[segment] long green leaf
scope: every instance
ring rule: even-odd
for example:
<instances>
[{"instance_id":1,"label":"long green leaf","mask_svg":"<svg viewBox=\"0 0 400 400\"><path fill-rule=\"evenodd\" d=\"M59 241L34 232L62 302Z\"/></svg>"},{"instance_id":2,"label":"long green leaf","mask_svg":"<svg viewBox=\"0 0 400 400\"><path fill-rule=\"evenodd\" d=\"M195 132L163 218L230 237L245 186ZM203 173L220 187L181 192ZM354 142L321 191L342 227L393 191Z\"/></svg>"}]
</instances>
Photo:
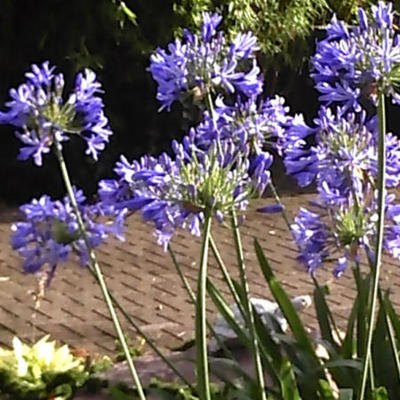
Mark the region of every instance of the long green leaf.
<instances>
[{"instance_id":1,"label":"long green leaf","mask_svg":"<svg viewBox=\"0 0 400 400\"><path fill-rule=\"evenodd\" d=\"M219 312L228 324L234 331L243 345L249 349L251 345L248 336L247 332L238 324L230 307L226 302L223 295L220 290L219 291L209 278L207 280L207 290L210 297L213 302L217 308ZM275 369L272 364L273 354L271 358L270 349L266 348L261 342L260 350L264 361L264 365L269 375L273 382L277 385L279 384L279 378Z\"/></svg>"},{"instance_id":2,"label":"long green leaf","mask_svg":"<svg viewBox=\"0 0 400 400\"><path fill-rule=\"evenodd\" d=\"M337 396L335 396L335 394L328 381L321 379L319 381L319 390L320 400L337 400Z\"/></svg>"},{"instance_id":3,"label":"long green leaf","mask_svg":"<svg viewBox=\"0 0 400 400\"><path fill-rule=\"evenodd\" d=\"M354 330L358 314L359 300L357 296L354 301L352 309L347 321L346 334L342 344L341 354L343 358L347 359L352 358L354 353L356 349L356 344L354 338Z\"/></svg>"},{"instance_id":4,"label":"long green leaf","mask_svg":"<svg viewBox=\"0 0 400 400\"><path fill-rule=\"evenodd\" d=\"M339 346L334 339L333 334L334 329L338 333L330 310L327 304L325 296L326 294L326 289L321 287L315 278L313 280L315 285L314 292L314 301L316 313L319 324L321 336L323 340L331 344L337 352L339 350Z\"/></svg>"},{"instance_id":5,"label":"long green leaf","mask_svg":"<svg viewBox=\"0 0 400 400\"><path fill-rule=\"evenodd\" d=\"M219 289L213 284L209 278L207 280L207 291L211 299L217 308L219 312L225 320L234 331L240 340L246 347L250 346L249 338L246 332L237 322L235 318L232 310L228 304L225 300L223 295Z\"/></svg>"},{"instance_id":6,"label":"long green leaf","mask_svg":"<svg viewBox=\"0 0 400 400\"><path fill-rule=\"evenodd\" d=\"M289 325L294 335L298 342L316 361L318 363L313 346L309 337L300 318L289 297L281 286L273 273L271 268L257 239L255 239L255 248L260 267L274 297L288 322Z\"/></svg>"},{"instance_id":7,"label":"long green leaf","mask_svg":"<svg viewBox=\"0 0 400 400\"><path fill-rule=\"evenodd\" d=\"M400 361L399 356L400 352L393 325L390 315L391 313L395 321L396 319L398 324L399 322L398 317L394 311L389 298L389 293L386 293L384 297L379 289L379 297L381 309L383 310L386 332L390 345L393 364L393 372L396 371L396 374L391 374L392 382L387 386L391 393L400 393Z\"/></svg>"},{"instance_id":8,"label":"long green leaf","mask_svg":"<svg viewBox=\"0 0 400 400\"><path fill-rule=\"evenodd\" d=\"M362 276L359 267L353 269L355 279L357 288L357 294L359 307L357 307L357 318L356 322L357 328L356 332L357 336L357 354L359 358L364 358L365 354L366 347L367 331L367 314L369 301L370 283L370 277L369 273L364 279Z\"/></svg>"},{"instance_id":9,"label":"long green leaf","mask_svg":"<svg viewBox=\"0 0 400 400\"><path fill-rule=\"evenodd\" d=\"M394 334L398 342L400 343L400 320L396 313L390 300L387 292L384 297L384 305L386 313L389 317L393 328Z\"/></svg>"},{"instance_id":10,"label":"long green leaf","mask_svg":"<svg viewBox=\"0 0 400 400\"><path fill-rule=\"evenodd\" d=\"M318 394L318 379L323 377L323 373L319 368L321 364L315 353L311 340L307 333L301 320L290 299L275 277L270 266L258 241L255 238L255 248L257 256L261 269L273 296L278 304L289 325L296 340L296 344L290 347L286 347L290 361L294 362L295 371L299 378L300 394L306 398L317 398ZM305 379L304 375L309 372L317 374L311 379Z\"/></svg>"},{"instance_id":11,"label":"long green leaf","mask_svg":"<svg viewBox=\"0 0 400 400\"><path fill-rule=\"evenodd\" d=\"M280 373L281 380L280 381L282 393L283 400L301 400L301 398L297 386L295 375L293 371L292 365L288 359L282 365Z\"/></svg>"}]
</instances>

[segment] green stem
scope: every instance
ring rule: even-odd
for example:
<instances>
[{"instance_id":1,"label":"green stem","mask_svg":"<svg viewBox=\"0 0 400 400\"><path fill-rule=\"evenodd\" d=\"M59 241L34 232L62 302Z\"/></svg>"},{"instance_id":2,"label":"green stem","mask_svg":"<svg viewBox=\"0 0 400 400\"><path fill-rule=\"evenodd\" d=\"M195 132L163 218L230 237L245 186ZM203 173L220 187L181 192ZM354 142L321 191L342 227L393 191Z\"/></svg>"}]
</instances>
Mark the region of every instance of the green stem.
<instances>
[{"instance_id":1,"label":"green stem","mask_svg":"<svg viewBox=\"0 0 400 400\"><path fill-rule=\"evenodd\" d=\"M385 313L385 321L388 335L391 345L391 346L394 362L396 366L397 378L398 382L400 382L400 364L399 351L397 342L392 322L389 314L388 313L386 302L381 292L379 293L380 303L380 307L384 307ZM389 301L390 301L388 297L387 299Z\"/></svg>"},{"instance_id":2,"label":"green stem","mask_svg":"<svg viewBox=\"0 0 400 400\"><path fill-rule=\"evenodd\" d=\"M171 243L169 243L168 246L168 250L171 256L173 263L180 278L184 286L184 287L188 294L193 304L197 303L196 302L196 298L195 294L192 289L180 266L180 265L177 260L175 253L172 248Z\"/></svg>"},{"instance_id":3,"label":"green stem","mask_svg":"<svg viewBox=\"0 0 400 400\"><path fill-rule=\"evenodd\" d=\"M175 253L172 248L170 243L168 246L168 250L170 254L173 261L174 265L183 284L191 300L194 305L196 304L196 299L195 295L178 262L176 258ZM206 324L212 335L216 340L220 347L228 357L234 360L235 358L233 354L227 347L216 332L212 324L206 318Z\"/></svg>"},{"instance_id":4,"label":"green stem","mask_svg":"<svg viewBox=\"0 0 400 400\"><path fill-rule=\"evenodd\" d=\"M97 261L94 251L87 233L86 228L79 210L75 195L69 176L68 170L63 156L61 144L54 137L55 143L55 151L59 163L62 176L73 210L77 219L78 225L80 230L88 252L90 262L93 268L100 286L105 302L110 314L114 327L123 349L133 381L136 386L139 396L141 400L146 400L146 398L141 383L133 362L123 331L112 303L102 271Z\"/></svg>"},{"instance_id":5,"label":"green stem","mask_svg":"<svg viewBox=\"0 0 400 400\"><path fill-rule=\"evenodd\" d=\"M169 367L192 391L195 391L194 387L191 384L185 377L174 365L158 348L153 341L141 328L132 318L121 304L115 297L109 289L109 294L111 299L115 305L121 312L127 321L130 323L140 336L142 336L146 342L150 347ZM95 279L97 279L97 275L90 265L88 265L88 269Z\"/></svg>"},{"instance_id":6,"label":"green stem","mask_svg":"<svg viewBox=\"0 0 400 400\"><path fill-rule=\"evenodd\" d=\"M210 243L212 251L219 267L223 275L223 277L229 289L231 294L233 297L244 320L246 320L245 312L244 311L238 294L235 288L232 280L220 254L217 247L215 242L212 236L210 236Z\"/></svg>"},{"instance_id":7,"label":"green stem","mask_svg":"<svg viewBox=\"0 0 400 400\"><path fill-rule=\"evenodd\" d=\"M210 113L210 115L214 124L216 124L217 115L216 115L212 98L208 90L205 99L206 103L206 107Z\"/></svg>"},{"instance_id":8,"label":"green stem","mask_svg":"<svg viewBox=\"0 0 400 400\"><path fill-rule=\"evenodd\" d=\"M290 222L289 217L288 217L283 204L277 191L271 179L268 185L276 202L283 207L281 213L284 220L290 232L292 233L291 225Z\"/></svg>"},{"instance_id":9,"label":"green stem","mask_svg":"<svg viewBox=\"0 0 400 400\"><path fill-rule=\"evenodd\" d=\"M365 357L363 368L359 395L357 399L363 400L365 395L369 364L371 356L371 348L378 293L382 254L384 228L385 206L385 174L386 160L385 139L386 127L385 104L385 98L383 93L379 90L378 99L378 123L379 127L378 135L378 176L377 180L378 196L378 217L377 232L375 252L375 258L373 261L372 271L373 275L372 288L371 305L369 310L368 323L368 327Z\"/></svg>"},{"instance_id":10,"label":"green stem","mask_svg":"<svg viewBox=\"0 0 400 400\"><path fill-rule=\"evenodd\" d=\"M250 300L249 288L246 273L246 268L244 260L243 250L235 210L231 209L231 216L232 226L234 237L235 245L237 253L238 264L240 273L241 282L245 297L245 306L246 318L250 335L250 339L252 348L252 352L258 387L258 400L267 400L266 395L263 370L260 354L258 340L256 330L252 304Z\"/></svg>"},{"instance_id":11,"label":"green stem","mask_svg":"<svg viewBox=\"0 0 400 400\"><path fill-rule=\"evenodd\" d=\"M200 400L211 400L209 376L209 371L207 349L206 324L206 285L208 261L208 256L209 240L211 229L211 216L208 211L205 216L203 237L201 253L201 258L198 277L197 296L196 304L195 327L196 361L196 369L198 384L198 392Z\"/></svg>"}]
</instances>

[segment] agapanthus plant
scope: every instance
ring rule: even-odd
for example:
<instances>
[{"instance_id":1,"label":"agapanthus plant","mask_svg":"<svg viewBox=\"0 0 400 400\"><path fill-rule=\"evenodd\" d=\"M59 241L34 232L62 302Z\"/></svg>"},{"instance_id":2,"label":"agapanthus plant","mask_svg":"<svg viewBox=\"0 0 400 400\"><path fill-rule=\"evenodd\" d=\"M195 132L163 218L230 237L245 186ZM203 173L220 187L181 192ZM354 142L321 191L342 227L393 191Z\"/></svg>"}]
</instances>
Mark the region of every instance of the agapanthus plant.
<instances>
[{"instance_id":1,"label":"agapanthus plant","mask_svg":"<svg viewBox=\"0 0 400 400\"><path fill-rule=\"evenodd\" d=\"M376 105L378 88L388 96L392 97L393 102L400 104L400 96L397 92L400 81L400 38L395 28L395 18L392 4L381 1L376 5L371 6L371 19L363 9L359 9L359 25L351 27L333 17L327 29L327 37L318 43L316 54L312 59L313 69L311 75L316 83L317 90L321 93L320 100L327 104L338 103L358 111L364 99L371 99Z\"/></svg>"},{"instance_id":2,"label":"agapanthus plant","mask_svg":"<svg viewBox=\"0 0 400 400\"><path fill-rule=\"evenodd\" d=\"M225 103L223 98L220 95L215 102L214 121L210 114L206 112L202 123L197 129L196 141L199 146L206 146L212 137L209 136L216 130L209 129L209 125L216 124L220 140L228 139L242 145L247 143L251 154L257 154L260 152L273 149L281 155L285 138L287 125L292 118L288 115L289 107L285 106L285 102L284 98L277 96L260 100L254 96L243 101L239 96L235 102L231 105Z\"/></svg>"},{"instance_id":3,"label":"agapanthus plant","mask_svg":"<svg viewBox=\"0 0 400 400\"><path fill-rule=\"evenodd\" d=\"M256 155L250 155L248 143L240 143L230 138L220 139L220 132L210 124L202 124L196 129L192 129L180 144L176 140L172 144L174 159L164 153L159 158L144 156L138 161L129 162L123 156L114 169L119 176L120 180L106 180L100 182L99 194L105 207L110 206L134 210L141 209L144 219L155 223L156 231L160 243L166 247L176 229L187 227L192 234L200 235L205 213L211 213L221 221L233 207L244 211L250 198L262 195L270 179L269 168L272 162L272 155L261 151ZM207 146L201 147L197 143L200 129L203 135L207 126L213 132L208 132Z\"/></svg>"},{"instance_id":4,"label":"agapanthus plant","mask_svg":"<svg viewBox=\"0 0 400 400\"><path fill-rule=\"evenodd\" d=\"M103 101L98 95L101 91L101 86L94 73L88 69L77 75L74 89L67 99L63 99L64 79L62 74L54 74L55 67L50 67L47 61L40 66L32 65L32 71L26 74L27 82L10 91L11 101L5 104L10 110L0 114L0 122L12 124L18 128L17 136L24 144L19 153L19 159L25 160L32 157L36 165L42 165L42 155L53 149L59 163L61 173L68 195L63 201L52 201L47 195L21 208L28 221L18 223L13 226L14 234L12 238L13 247L25 258L24 267L27 272L36 272L44 265L48 265L48 282L52 277L58 263L65 261L73 249L78 254L81 263L87 265L99 284L117 334L124 351L132 378L141 400L145 400L145 395L135 368L132 358L101 269L93 249L101 243L111 232L121 237L123 220L126 211L122 209L114 213L114 207L89 206L84 204L85 200L84 196L73 188L63 153L62 142L68 140L71 134L81 135L87 143L86 154L90 155L96 160L108 141L111 131L103 111ZM115 220L110 224L105 224L97 218L111 215Z\"/></svg>"},{"instance_id":5,"label":"agapanthus plant","mask_svg":"<svg viewBox=\"0 0 400 400\"><path fill-rule=\"evenodd\" d=\"M25 221L18 222L12 225L12 232L11 243L13 247L24 259L23 265L25 272L36 273L46 265L50 280L53 275L58 264L66 262L70 254L77 253L81 266L86 266L89 261L88 250L68 196L61 200L52 200L49 196L45 195L38 199L34 199L29 203L19 207L25 217ZM86 199L81 190L75 192L78 205L86 227L86 232L93 248L99 246L111 233L123 241L123 223L126 210L120 210L116 212L109 210L107 214L99 204L88 205Z\"/></svg>"},{"instance_id":6,"label":"agapanthus plant","mask_svg":"<svg viewBox=\"0 0 400 400\"><path fill-rule=\"evenodd\" d=\"M376 188L378 152L377 148L378 130L376 117L368 118L365 112L355 113L348 113L342 108L337 108L335 113L331 109L323 107L314 121L315 126L311 128L305 124L302 117L293 118L287 125L284 161L287 173L295 178L300 186L306 186L316 181L321 196L327 201L335 203L346 202L350 195L358 192L358 197L362 197L366 185ZM400 184L400 142L394 135L388 133L385 138L386 142L386 186L392 189Z\"/></svg>"},{"instance_id":7,"label":"agapanthus plant","mask_svg":"<svg viewBox=\"0 0 400 400\"><path fill-rule=\"evenodd\" d=\"M18 157L22 160L26 160L32 157L36 165L42 166L42 155L49 152L56 139L58 143L68 140L69 135L79 134L87 143L86 153L97 161L99 153L103 150L112 133L109 126L103 110L104 106L102 100L98 94L102 92L100 83L96 79L95 73L88 69L76 75L75 87L68 97L63 97L64 83L63 74L54 72L56 68L47 61L40 65L32 65L32 70L25 74L27 81L15 89L10 90L11 101L7 102L8 112L0 112L0 123L13 125L18 128L16 135L23 144Z\"/></svg>"},{"instance_id":8,"label":"agapanthus plant","mask_svg":"<svg viewBox=\"0 0 400 400\"><path fill-rule=\"evenodd\" d=\"M360 261L363 253L368 254L373 262L373 250L376 238L377 206L376 193L364 193L365 197L362 201L349 197L346 204L344 202L334 205L320 201L312 203L313 211L301 207L292 228L295 238L301 250L299 259L307 268L310 273L314 274L318 268L322 266L325 261L337 261L333 272L335 276L340 276L349 264ZM398 259L400 255L400 206L396 204L394 195L387 195L386 200L386 215L384 239L383 243L384 249L387 253Z\"/></svg>"},{"instance_id":9,"label":"agapanthus plant","mask_svg":"<svg viewBox=\"0 0 400 400\"><path fill-rule=\"evenodd\" d=\"M337 108L336 113L323 106L313 128L307 126L302 118L294 118L288 126L284 163L289 174L295 177L301 186L306 186L315 181L318 192L318 200L312 204L316 206L314 213L304 208L300 211L292 228L296 240L301 250L300 259L307 267L310 272L314 272L325 260L340 256L334 274L340 276L349 260L358 260L362 249L370 251L373 247L376 233L377 209L376 195L378 171L378 151L377 146L378 130L376 117L367 118L365 112L355 113L346 112L344 108ZM386 188L390 189L399 186L400 158L400 144L397 138L391 134L385 136L386 146ZM392 211L386 229L396 233L397 218ZM391 240L391 247L387 244L385 235L384 247L396 255L395 240ZM393 209L393 197L387 196L387 212Z\"/></svg>"},{"instance_id":10,"label":"agapanthus plant","mask_svg":"<svg viewBox=\"0 0 400 400\"><path fill-rule=\"evenodd\" d=\"M217 28L222 19L221 15L204 13L202 29L200 36L185 30L183 40L178 39L168 45L168 51L159 48L152 56L149 69L157 84L157 98L161 103L161 109L167 108L169 110L174 101L184 101L186 97L196 102L204 99L207 94L220 92L244 94L247 98L262 91L262 81L260 75L260 70L256 63L255 52L257 50L256 37L250 33L240 34L229 44L222 32L217 32Z\"/></svg>"}]
</instances>

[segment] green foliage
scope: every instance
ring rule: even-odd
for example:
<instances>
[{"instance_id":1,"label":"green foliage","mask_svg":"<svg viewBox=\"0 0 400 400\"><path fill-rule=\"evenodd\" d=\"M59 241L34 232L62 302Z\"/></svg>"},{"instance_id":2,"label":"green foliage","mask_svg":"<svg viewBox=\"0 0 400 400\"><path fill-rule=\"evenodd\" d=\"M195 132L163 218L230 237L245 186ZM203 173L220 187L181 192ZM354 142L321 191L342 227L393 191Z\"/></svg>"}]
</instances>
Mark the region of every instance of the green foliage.
<instances>
[{"instance_id":1,"label":"green foliage","mask_svg":"<svg viewBox=\"0 0 400 400\"><path fill-rule=\"evenodd\" d=\"M359 391L363 363L366 351L365 340L367 328L367 298L370 285L370 275L362 273L357 265L353 269L357 292L344 332L339 328L329 307L327 299L329 292L327 287L321 286L315 279L314 300L320 336L310 335L289 299L287 294L275 276L262 248L256 240L255 245L256 253L262 272L274 298L279 305L291 329L291 334L284 333L273 320L266 326L256 314L255 329L258 339L264 372L268 375L266 390L268 400L296 400L307 399L332 400L336 399L353 400ZM399 360L400 320L395 311L389 298L389 293L379 294L380 306L378 317L373 334L372 351L372 367L370 371L370 386L365 399L376 400L396 399L400 390L400 364ZM247 375L234 359L221 358L219 370L215 371L211 364L211 370L226 385L219 399L257 399L257 386L254 378ZM208 294L218 310L235 332L243 346L252 351L248 331L237 323L222 292L208 278L207 285ZM233 279L233 289L240 306L244 307L246 299L240 285ZM234 380L221 373L221 365L224 371L232 371L237 378ZM230 357L227 353L222 357Z\"/></svg>"},{"instance_id":2,"label":"green foliage","mask_svg":"<svg viewBox=\"0 0 400 400\"><path fill-rule=\"evenodd\" d=\"M128 344L128 348L131 355L133 359L143 354L144 347L146 342L143 338L137 338L135 342L133 343L125 336L126 341ZM117 353L117 354L114 360L118 362L126 360L126 357L122 347L121 342L117 339L115 342L115 349Z\"/></svg>"},{"instance_id":3,"label":"green foliage","mask_svg":"<svg viewBox=\"0 0 400 400\"><path fill-rule=\"evenodd\" d=\"M314 300L321 338L316 340L311 338L308 333L304 332L303 324L288 302L287 295L276 279L260 246L256 241L256 252L264 275L272 293L281 308L291 327L295 339L290 340L284 335L277 337L288 358L287 363L291 363L295 372L295 378L290 381L291 387L298 387L302 398L332 399L334 393L340 394L340 398L353 399L353 394L358 393L361 373L362 361L365 357L365 336L367 328L366 313L366 298L370 280L369 274L363 276L357 266L354 270L354 274L357 285L357 294L348 320L346 333L340 331L337 327L326 300L327 290L319 285L315 279ZM374 385L366 398L375 399L396 399L400 389L400 368L398 360L399 352L399 319L393 308L388 293L384 296L380 293L380 307L376 324L373 335L372 352L372 364L370 380ZM266 335L264 326L258 335ZM276 359L282 359L282 356L270 355ZM280 374L279 381L283 381L284 377ZM314 387L315 382L319 383L318 387ZM286 398L282 390L282 398Z\"/></svg>"},{"instance_id":4,"label":"green foliage","mask_svg":"<svg viewBox=\"0 0 400 400\"><path fill-rule=\"evenodd\" d=\"M328 10L328 3L324 0L288 0L284 1L270 0L233 0L229 1L219 0L182 0L174 2L174 11L185 19L185 24L197 28L201 22L201 12L208 10L217 10L224 15L224 29L232 38L240 32L252 31L258 38L261 51L266 59L279 56L286 64L299 66L303 62L306 55L306 41L316 24Z\"/></svg>"},{"instance_id":5,"label":"green foliage","mask_svg":"<svg viewBox=\"0 0 400 400\"><path fill-rule=\"evenodd\" d=\"M47 399L52 396L56 399L61 400L72 398L74 391L88 382L92 373L102 371L110 366L107 358L102 359L90 366L82 359L74 356L66 345L57 348L54 341L49 341L49 336L45 336L32 346L22 343L18 338L14 337L12 350L0 348L0 393L11 400L34 400Z\"/></svg>"},{"instance_id":6,"label":"green foliage","mask_svg":"<svg viewBox=\"0 0 400 400\"><path fill-rule=\"evenodd\" d=\"M112 1L117 7L117 19L119 22L121 29L123 29L125 24L126 20L130 21L134 26L137 26L137 17L135 13L128 7L124 1L118 0L112 0Z\"/></svg>"},{"instance_id":7,"label":"green foliage","mask_svg":"<svg viewBox=\"0 0 400 400\"><path fill-rule=\"evenodd\" d=\"M198 400L199 398L192 388L178 382L166 382L154 377L153 377L147 387L145 388L146 396L153 398L154 397L161 400ZM122 382L117 384L113 385L108 390L109 394L113 400L120 400L137 399L137 392ZM233 400L233 398L227 396L227 392L221 389L220 385L214 384L210 384L211 394L211 398L214 400Z\"/></svg>"},{"instance_id":8,"label":"green foliage","mask_svg":"<svg viewBox=\"0 0 400 400\"><path fill-rule=\"evenodd\" d=\"M366 7L378 1L367 0L255 0L175 0L174 7L174 12L183 19L181 26L188 26L193 29L201 25L201 12L214 10L224 14L223 28L232 38L240 32L252 31L258 38L261 54L262 64L266 67L271 67L279 70L285 65L295 69L301 68L311 54L313 43L312 39L318 28L327 24L333 12L349 23L353 22L357 14L358 7Z\"/></svg>"},{"instance_id":9,"label":"green foliage","mask_svg":"<svg viewBox=\"0 0 400 400\"><path fill-rule=\"evenodd\" d=\"M148 389L149 393L156 394L163 399L168 400L197 400L198 398L196 394L188 387L182 384L175 382L165 382L160 380L156 378L152 378ZM214 399L221 399L221 395L222 395L220 387L215 384L210 385L211 393L211 397Z\"/></svg>"}]
</instances>

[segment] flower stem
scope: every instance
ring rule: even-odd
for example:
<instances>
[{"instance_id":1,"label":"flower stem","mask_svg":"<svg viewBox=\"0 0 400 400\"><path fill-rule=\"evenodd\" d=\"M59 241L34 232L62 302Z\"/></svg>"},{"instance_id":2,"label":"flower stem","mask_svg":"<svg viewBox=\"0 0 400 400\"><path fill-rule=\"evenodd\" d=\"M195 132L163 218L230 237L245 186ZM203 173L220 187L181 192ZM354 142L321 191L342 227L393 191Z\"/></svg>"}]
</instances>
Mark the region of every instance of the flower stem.
<instances>
[{"instance_id":1,"label":"flower stem","mask_svg":"<svg viewBox=\"0 0 400 400\"><path fill-rule=\"evenodd\" d=\"M55 151L60 167L63 180L74 212L88 252L90 262L93 268L100 286L106 305L108 309L116 332L123 349L133 381L136 387L140 400L146 400L144 392L136 370L121 326L114 308L112 302L101 268L97 261L94 251L87 233L86 228L79 210L75 195L69 176L68 170L63 156L61 144L54 137L55 143Z\"/></svg>"},{"instance_id":2,"label":"flower stem","mask_svg":"<svg viewBox=\"0 0 400 400\"><path fill-rule=\"evenodd\" d=\"M275 186L271 180L268 184L269 187L275 200L278 204L282 206L282 210L281 213L284 220L287 226L291 233L292 233L291 223L290 222L289 217L288 217L283 204L277 191Z\"/></svg>"},{"instance_id":3,"label":"flower stem","mask_svg":"<svg viewBox=\"0 0 400 400\"><path fill-rule=\"evenodd\" d=\"M375 253L375 258L372 267L373 278L372 283L371 303L369 311L368 322L368 329L367 336L365 357L362 374L360 389L358 399L363 400L365 395L368 371L371 355L371 351L374 323L378 294L383 242L384 230L385 204L386 187L385 182L386 153L385 146L386 121L385 108L385 97L382 91L379 91L378 98L378 174L377 180L378 196L378 218L376 242Z\"/></svg>"},{"instance_id":4,"label":"flower stem","mask_svg":"<svg viewBox=\"0 0 400 400\"><path fill-rule=\"evenodd\" d=\"M198 274L195 325L196 362L196 369L198 384L198 392L200 400L211 400L208 359L207 350L206 325L206 287L208 260L209 239L211 230L211 216L208 211L205 216L201 256L200 266Z\"/></svg>"},{"instance_id":5,"label":"flower stem","mask_svg":"<svg viewBox=\"0 0 400 400\"><path fill-rule=\"evenodd\" d=\"M235 301L242 316L244 321L246 318L245 313L242 306L241 301L237 292L235 288L232 280L220 254L217 247L215 242L213 239L212 234L210 237L210 243L212 251L219 267L223 275L223 277L229 289L232 296Z\"/></svg>"},{"instance_id":6,"label":"flower stem","mask_svg":"<svg viewBox=\"0 0 400 400\"><path fill-rule=\"evenodd\" d=\"M252 304L250 300L249 288L246 273L246 269L238 224L236 214L234 208L231 211L231 216L232 226L237 254L239 268L242 287L244 291L245 299L244 303L247 323L250 335L250 339L252 348L252 352L258 387L258 400L267 400L266 395L263 371L260 354L258 340L256 330Z\"/></svg>"},{"instance_id":7,"label":"flower stem","mask_svg":"<svg viewBox=\"0 0 400 400\"><path fill-rule=\"evenodd\" d=\"M213 102L212 97L209 91L207 91L206 98L205 97L206 107L210 114L212 120L214 124L214 128L216 126L216 122L217 116L215 111Z\"/></svg>"},{"instance_id":8,"label":"flower stem","mask_svg":"<svg viewBox=\"0 0 400 400\"><path fill-rule=\"evenodd\" d=\"M111 299L115 305L121 312L127 321L130 323L140 336L142 336L146 342L151 348L169 367L182 381L185 384L192 390L194 391L194 387L191 384L186 378L174 365L165 355L161 352L153 341L141 328L133 319L121 304L109 289L109 294ZM95 279L98 279L96 273L89 264L88 269Z\"/></svg>"},{"instance_id":9,"label":"flower stem","mask_svg":"<svg viewBox=\"0 0 400 400\"><path fill-rule=\"evenodd\" d=\"M175 253L172 248L171 244L168 245L168 250L170 254L173 261L174 265L183 284L193 304L196 305L196 297L188 281L183 272L181 267L176 258ZM208 328L220 347L227 356L232 359L236 359L233 354L227 347L223 342L223 341L216 332L212 324L211 324L207 318L206 321L207 328Z\"/></svg>"}]
</instances>

